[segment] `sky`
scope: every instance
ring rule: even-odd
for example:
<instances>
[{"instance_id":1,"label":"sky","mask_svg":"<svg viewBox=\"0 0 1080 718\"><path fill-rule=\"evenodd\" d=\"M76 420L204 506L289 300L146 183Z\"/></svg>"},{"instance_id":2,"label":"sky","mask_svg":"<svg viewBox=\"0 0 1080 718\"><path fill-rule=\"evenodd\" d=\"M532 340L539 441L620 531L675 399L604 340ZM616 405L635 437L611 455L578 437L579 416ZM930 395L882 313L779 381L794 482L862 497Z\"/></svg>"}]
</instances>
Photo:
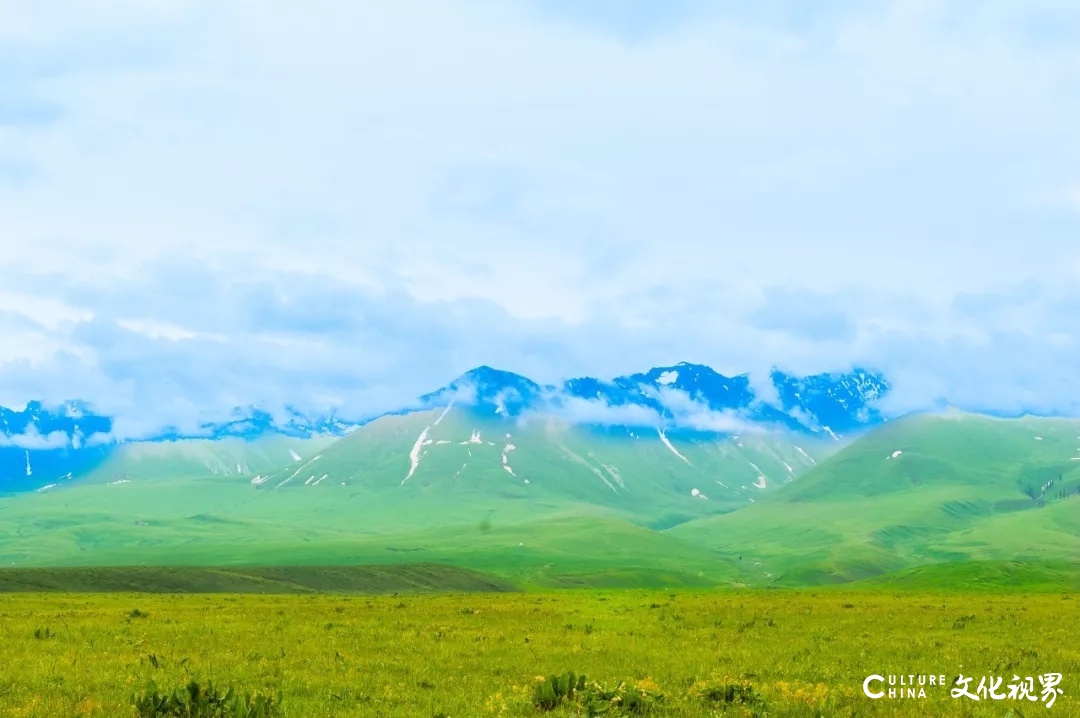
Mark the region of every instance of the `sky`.
<instances>
[{"instance_id":1,"label":"sky","mask_svg":"<svg viewBox=\"0 0 1080 718\"><path fill-rule=\"evenodd\" d=\"M249 403L364 416L395 408L482 363L547 382L582 375L608 377L691 360L727 373L842 371L858 364L883 371L895 385L886 408L895 414L945 403L976 410L1080 413L1080 6L1067 0L705 3L694 0L402 0L396 3L102 0L89 6L51 0L0 1L0 406L85 399L137 432L159 424L181 425Z\"/></svg>"}]
</instances>

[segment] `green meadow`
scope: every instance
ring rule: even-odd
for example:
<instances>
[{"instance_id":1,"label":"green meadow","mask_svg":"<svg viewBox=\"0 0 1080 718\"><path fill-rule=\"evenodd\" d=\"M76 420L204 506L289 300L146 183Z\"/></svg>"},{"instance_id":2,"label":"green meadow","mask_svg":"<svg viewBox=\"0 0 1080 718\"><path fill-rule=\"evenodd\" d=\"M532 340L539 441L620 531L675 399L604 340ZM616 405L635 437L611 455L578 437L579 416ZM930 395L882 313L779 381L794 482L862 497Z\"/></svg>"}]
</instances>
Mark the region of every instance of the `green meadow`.
<instances>
[{"instance_id":1,"label":"green meadow","mask_svg":"<svg viewBox=\"0 0 1080 718\"><path fill-rule=\"evenodd\" d=\"M536 689L540 679L572 670L600 686L646 695L644 714L662 716L933 716L1077 715L1080 711L1080 647L1075 640L1080 624L1076 593L1047 593L1019 596L876 590L771 591L653 590L310 596L97 594L9 594L0 599L0 716L133 716L132 701L152 681L165 690L196 680L255 692L282 693L282 716L401 716L537 716ZM869 700L862 692L862 680L872 674L966 675L980 676L1033 677L1052 672L1063 674L1062 693L1049 711L1038 701L953 699L947 687L925 687L926 698ZM587 715L581 704L571 701L554 707L550 715ZM632 715L613 706L609 715Z\"/></svg>"}]
</instances>

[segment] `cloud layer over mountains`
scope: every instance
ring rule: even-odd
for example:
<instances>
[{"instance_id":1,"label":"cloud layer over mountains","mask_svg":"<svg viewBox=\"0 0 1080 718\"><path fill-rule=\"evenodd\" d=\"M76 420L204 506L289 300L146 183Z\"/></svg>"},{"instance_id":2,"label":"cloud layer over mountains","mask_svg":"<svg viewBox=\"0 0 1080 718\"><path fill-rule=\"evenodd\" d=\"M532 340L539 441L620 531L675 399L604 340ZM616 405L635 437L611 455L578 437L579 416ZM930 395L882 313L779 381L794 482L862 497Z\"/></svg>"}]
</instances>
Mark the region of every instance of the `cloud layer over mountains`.
<instances>
[{"instance_id":1,"label":"cloud layer over mountains","mask_svg":"<svg viewBox=\"0 0 1080 718\"><path fill-rule=\"evenodd\" d=\"M850 373L797 377L774 371L770 378L773 392L756 394L747 375L726 377L705 366L684 362L606 381L585 377L543 386L522 375L482 366L469 371L443 387L395 408L393 414L439 410L444 414L452 407L469 410L479 420L499 419L521 425L539 421L629 430L688 432L712 436L784 430L816 434L838 440L837 432L857 432L884 420L876 404L891 388L886 378L860 369ZM334 410L310 414L291 407L273 414L258 406L235 406L226 420L204 420L194 425L135 430L130 423L102 413L84 402L69 402L54 407L32 402L21 411L0 407L0 449L25 450L27 463L31 452L98 454L96 449L127 441L167 441L196 438L220 439L234 437L253 439L269 435L300 437L342 436L383 414L343 415ZM0 451L9 471L22 452Z\"/></svg>"}]
</instances>

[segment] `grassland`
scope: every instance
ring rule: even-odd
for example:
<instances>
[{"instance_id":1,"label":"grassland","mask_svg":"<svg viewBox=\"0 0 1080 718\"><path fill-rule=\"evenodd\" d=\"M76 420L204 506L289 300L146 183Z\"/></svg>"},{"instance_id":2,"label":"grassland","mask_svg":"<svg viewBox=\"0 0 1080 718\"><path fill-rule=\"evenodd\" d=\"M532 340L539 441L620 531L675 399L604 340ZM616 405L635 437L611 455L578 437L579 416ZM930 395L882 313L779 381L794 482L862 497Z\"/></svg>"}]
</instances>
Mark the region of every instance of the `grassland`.
<instances>
[{"instance_id":1,"label":"grassland","mask_svg":"<svg viewBox=\"0 0 1080 718\"><path fill-rule=\"evenodd\" d=\"M433 563L476 570L519 585L532 587L615 586L631 587L704 586L741 583L742 569L714 552L611 516L592 512L517 523L502 523L500 513L462 512L474 522L419 531L370 535L337 527L334 514L319 523L317 514L299 520L297 525L258 526L208 519L182 519L144 527L127 527L106 515L92 525L42 526L40 517L11 522L8 536L23 531L25 536L0 541L0 565L10 568L84 566L218 566L383 565Z\"/></svg>"},{"instance_id":2,"label":"grassland","mask_svg":"<svg viewBox=\"0 0 1080 718\"><path fill-rule=\"evenodd\" d=\"M361 593L369 594L398 593L512 591L515 587L477 572L448 566L407 564L383 566L292 566L225 568L189 567L71 567L56 568L0 569L0 593L53 592L97 593L133 592L148 593L235 593L282 594Z\"/></svg>"},{"instance_id":3,"label":"grassland","mask_svg":"<svg viewBox=\"0 0 1080 718\"><path fill-rule=\"evenodd\" d=\"M664 694L653 715L679 716L750 715L789 716L1003 716L1010 708L1050 715L1080 715L1080 648L1075 641L1080 625L1076 594L1047 593L1027 596L890 593L879 591L580 591L409 596L233 596L8 594L0 602L0 716L130 716L131 696L152 679L160 686L179 686L191 679L282 692L288 716L536 716L531 699L537 676L572 670L609 685L624 681ZM869 700L861 692L862 679L871 673L956 675L1035 676L1049 672L1062 673L1064 693L1049 711L1036 702L952 700L947 690L928 689L926 699ZM761 701L753 706L726 703L708 687L747 682Z\"/></svg>"},{"instance_id":4,"label":"grassland","mask_svg":"<svg viewBox=\"0 0 1080 718\"><path fill-rule=\"evenodd\" d=\"M841 590L855 589L952 592L962 595L985 593L1037 594L1051 592L1080 592L1080 563L1059 561L968 561L922 565L849 583L833 586Z\"/></svg>"}]
</instances>

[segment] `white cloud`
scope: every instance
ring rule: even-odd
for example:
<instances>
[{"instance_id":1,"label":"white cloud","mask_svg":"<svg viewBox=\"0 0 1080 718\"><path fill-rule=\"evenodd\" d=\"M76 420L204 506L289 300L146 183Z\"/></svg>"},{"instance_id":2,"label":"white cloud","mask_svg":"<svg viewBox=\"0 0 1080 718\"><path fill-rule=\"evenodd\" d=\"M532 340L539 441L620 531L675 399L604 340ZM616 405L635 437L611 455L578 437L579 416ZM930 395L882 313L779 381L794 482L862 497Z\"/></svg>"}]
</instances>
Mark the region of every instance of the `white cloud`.
<instances>
[{"instance_id":1,"label":"white cloud","mask_svg":"<svg viewBox=\"0 0 1080 718\"><path fill-rule=\"evenodd\" d=\"M662 426L664 421L657 412L647 407L632 404L614 405L601 399L586 399L565 395L554 396L549 408L531 411L522 416L521 421L528 422L537 417L552 417L570 424L590 424L604 426Z\"/></svg>"},{"instance_id":2,"label":"white cloud","mask_svg":"<svg viewBox=\"0 0 1080 718\"><path fill-rule=\"evenodd\" d=\"M115 322L119 327L145 336L151 339L163 339L169 341L178 341L205 338L217 341L227 341L222 335L206 334L166 322L152 320L128 319L119 319Z\"/></svg>"},{"instance_id":3,"label":"white cloud","mask_svg":"<svg viewBox=\"0 0 1080 718\"><path fill-rule=\"evenodd\" d=\"M0 433L0 447L6 446L29 450L62 448L71 444L67 434L61 431L53 432L43 435L31 425L23 434L9 435Z\"/></svg>"},{"instance_id":4,"label":"white cloud","mask_svg":"<svg viewBox=\"0 0 1080 718\"><path fill-rule=\"evenodd\" d=\"M658 391L653 387L642 387L669 412L671 416L663 416L653 408L637 404L613 404L601 398L589 399L569 395L560 391L545 396L545 401L539 406L532 408L520 417L520 421L527 423L536 419L554 419L572 424L590 424L604 426L648 426L661 428L730 433L760 433L768 428L756 423L734 410L715 411L692 398L684 391L662 387Z\"/></svg>"},{"instance_id":5,"label":"white cloud","mask_svg":"<svg viewBox=\"0 0 1080 718\"><path fill-rule=\"evenodd\" d=\"M897 1L778 14L684 4L676 10L562 11L515 3L411 1L377 5L327 2L250 12L239 0L145 3L111 0L89 11L54 2L0 6L0 55L18 59L0 67L0 269L8 282L0 294L0 403L81 397L124 415L130 433L160 421L188 425L242 403L331 405L360 416L405 403L476 364L506 366L544 383L583 373L607 377L688 358L730 373L750 371L758 388L771 365L809 373L871 362L897 376L898 407L948 400L1069 407L1080 400L1067 368L1076 362L1077 315L1052 309L1080 274L1079 215L1061 217L1061 202L1076 204L1080 101L1074 56L1077 10L1070 2L986 3L964 8ZM1037 290L1025 304L975 315L953 306L957 296L1000 294L1033 279ZM1033 187L1069 187L1056 206L1021 201Z\"/></svg>"},{"instance_id":6,"label":"white cloud","mask_svg":"<svg viewBox=\"0 0 1080 718\"><path fill-rule=\"evenodd\" d=\"M1065 189L1061 194L1061 198L1066 206L1080 213L1080 184L1077 184Z\"/></svg>"},{"instance_id":7,"label":"white cloud","mask_svg":"<svg viewBox=\"0 0 1080 718\"><path fill-rule=\"evenodd\" d=\"M0 289L0 312L9 312L23 316L49 330L55 331L66 323L87 321L93 318L93 313L83 308L73 306L51 296L24 292L13 292Z\"/></svg>"},{"instance_id":8,"label":"white cloud","mask_svg":"<svg viewBox=\"0 0 1080 718\"><path fill-rule=\"evenodd\" d=\"M761 433L767 429L764 425L751 421L737 412L729 410L719 411L711 410L702 406L699 411L689 412L676 417L671 424L676 427L702 431L735 434L748 434Z\"/></svg>"},{"instance_id":9,"label":"white cloud","mask_svg":"<svg viewBox=\"0 0 1080 718\"><path fill-rule=\"evenodd\" d=\"M732 410L715 411L685 391L665 386L656 387L642 386L646 394L658 400L672 415L670 426L705 431L736 433L758 433L766 428L749 420L739 412Z\"/></svg>"}]
</instances>

